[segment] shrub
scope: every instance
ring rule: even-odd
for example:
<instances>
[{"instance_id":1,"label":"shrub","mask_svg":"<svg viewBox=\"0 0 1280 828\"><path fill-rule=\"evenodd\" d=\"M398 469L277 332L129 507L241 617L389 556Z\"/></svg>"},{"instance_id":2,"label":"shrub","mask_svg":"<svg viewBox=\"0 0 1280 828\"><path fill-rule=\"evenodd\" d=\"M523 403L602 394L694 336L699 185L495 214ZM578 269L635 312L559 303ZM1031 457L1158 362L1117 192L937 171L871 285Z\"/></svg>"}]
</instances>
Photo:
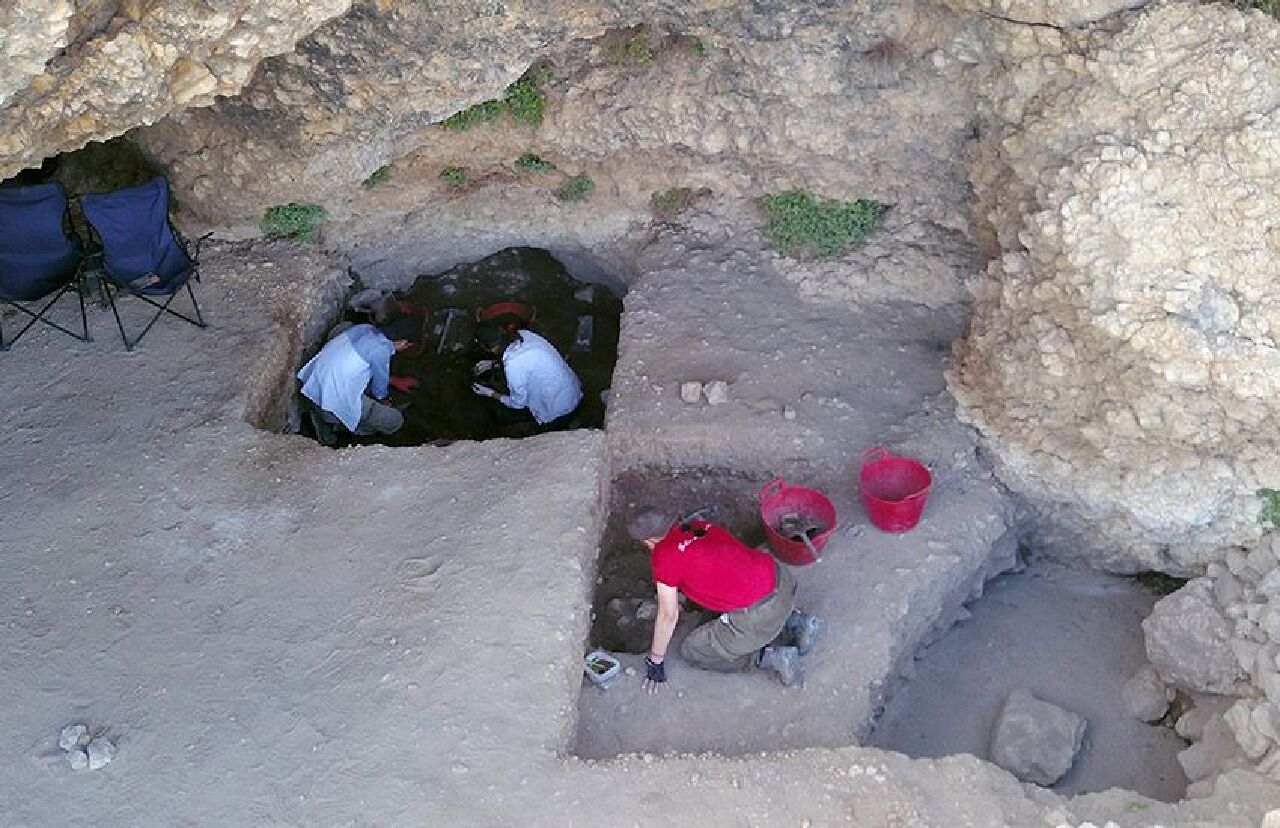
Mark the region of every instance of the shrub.
<instances>
[{"instance_id":1,"label":"shrub","mask_svg":"<svg viewBox=\"0 0 1280 828\"><path fill-rule=\"evenodd\" d=\"M818 200L806 190L794 190L780 194L763 196L759 201L766 220L763 230L766 237L784 255L796 257L815 255L826 258L835 257L860 244L877 224L887 208L877 202L860 199L852 203L829 199Z\"/></svg>"},{"instance_id":2,"label":"shrub","mask_svg":"<svg viewBox=\"0 0 1280 828\"><path fill-rule=\"evenodd\" d=\"M690 46L692 53L699 58L706 58L709 54L708 48L700 38L693 37Z\"/></svg>"},{"instance_id":3,"label":"shrub","mask_svg":"<svg viewBox=\"0 0 1280 828\"><path fill-rule=\"evenodd\" d=\"M380 167L373 171L367 178L362 181L362 186L367 190L371 190L390 179L391 175L391 165L387 164Z\"/></svg>"},{"instance_id":4,"label":"shrub","mask_svg":"<svg viewBox=\"0 0 1280 828\"><path fill-rule=\"evenodd\" d=\"M589 175L582 173L566 179L555 192L555 196L562 201L569 202L578 202L587 200L592 195L595 186L593 180Z\"/></svg>"},{"instance_id":5,"label":"shrub","mask_svg":"<svg viewBox=\"0 0 1280 828\"><path fill-rule=\"evenodd\" d=\"M671 218L689 206L693 199L693 190L683 187L678 187L652 193L650 201L651 208L660 218Z\"/></svg>"},{"instance_id":6,"label":"shrub","mask_svg":"<svg viewBox=\"0 0 1280 828\"><path fill-rule=\"evenodd\" d=\"M1259 522L1269 528L1280 528L1280 490L1267 488L1257 489L1257 496L1262 500Z\"/></svg>"},{"instance_id":7,"label":"shrub","mask_svg":"<svg viewBox=\"0 0 1280 828\"><path fill-rule=\"evenodd\" d=\"M302 240L309 240L313 238L325 215L325 209L318 205L306 203L291 203L268 207L260 223L261 230L270 238L294 238Z\"/></svg>"},{"instance_id":8,"label":"shrub","mask_svg":"<svg viewBox=\"0 0 1280 828\"><path fill-rule=\"evenodd\" d=\"M499 100L490 100L476 104L449 117L442 122L443 126L448 129L460 131L466 130L480 123L485 123L495 121L502 115L506 108L506 102Z\"/></svg>"},{"instance_id":9,"label":"shrub","mask_svg":"<svg viewBox=\"0 0 1280 828\"><path fill-rule=\"evenodd\" d=\"M554 171L556 168L554 164L533 153L525 153L515 160L514 165L517 170L528 173L548 173Z\"/></svg>"},{"instance_id":10,"label":"shrub","mask_svg":"<svg viewBox=\"0 0 1280 828\"><path fill-rule=\"evenodd\" d=\"M457 166L451 166L443 169L440 174L440 178L444 180L455 188L460 189L465 189L471 182L470 178L465 169Z\"/></svg>"},{"instance_id":11,"label":"shrub","mask_svg":"<svg viewBox=\"0 0 1280 828\"><path fill-rule=\"evenodd\" d=\"M1244 11L1256 9L1280 18L1280 0L1235 0L1236 7Z\"/></svg>"},{"instance_id":12,"label":"shrub","mask_svg":"<svg viewBox=\"0 0 1280 828\"><path fill-rule=\"evenodd\" d=\"M461 131L466 130L478 124L496 121L505 113L509 113L518 120L536 126L542 123L545 110L545 96L543 89L552 79L551 67L543 66L508 86L502 99L493 99L476 104L449 117L442 122L444 128Z\"/></svg>"},{"instance_id":13,"label":"shrub","mask_svg":"<svg viewBox=\"0 0 1280 828\"><path fill-rule=\"evenodd\" d=\"M652 63L656 53L651 30L648 26L643 24L618 33L615 40L606 50L611 62L621 65L643 66Z\"/></svg>"}]
</instances>

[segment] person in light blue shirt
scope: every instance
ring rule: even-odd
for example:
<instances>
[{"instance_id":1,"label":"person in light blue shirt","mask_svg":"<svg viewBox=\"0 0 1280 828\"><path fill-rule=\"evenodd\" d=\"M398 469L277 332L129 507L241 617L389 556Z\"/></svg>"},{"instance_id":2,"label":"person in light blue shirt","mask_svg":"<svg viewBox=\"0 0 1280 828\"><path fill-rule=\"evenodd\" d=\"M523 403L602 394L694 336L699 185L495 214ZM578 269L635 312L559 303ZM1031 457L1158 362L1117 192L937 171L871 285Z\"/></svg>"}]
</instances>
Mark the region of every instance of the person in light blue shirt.
<instances>
[{"instance_id":1,"label":"person in light blue shirt","mask_svg":"<svg viewBox=\"0 0 1280 828\"><path fill-rule=\"evenodd\" d=\"M390 360L393 354L410 346L420 335L420 323L408 316L399 316L379 326L364 324L352 326L332 337L315 357L296 374L302 383L301 393L320 410L322 419L331 425L339 425L355 435L391 434L403 427L403 415L389 403Z\"/></svg>"},{"instance_id":2,"label":"person in light blue shirt","mask_svg":"<svg viewBox=\"0 0 1280 828\"><path fill-rule=\"evenodd\" d=\"M486 321L477 327L475 338L482 349L500 359L509 392L504 395L481 383L474 383L471 390L478 395L493 398L503 406L499 411L499 421L505 424L515 424L521 419L532 419L535 432L556 430L568 426L583 396L579 378L551 343L541 336L528 330ZM487 359L476 366L477 373L483 373L493 367L493 362Z\"/></svg>"}]
</instances>

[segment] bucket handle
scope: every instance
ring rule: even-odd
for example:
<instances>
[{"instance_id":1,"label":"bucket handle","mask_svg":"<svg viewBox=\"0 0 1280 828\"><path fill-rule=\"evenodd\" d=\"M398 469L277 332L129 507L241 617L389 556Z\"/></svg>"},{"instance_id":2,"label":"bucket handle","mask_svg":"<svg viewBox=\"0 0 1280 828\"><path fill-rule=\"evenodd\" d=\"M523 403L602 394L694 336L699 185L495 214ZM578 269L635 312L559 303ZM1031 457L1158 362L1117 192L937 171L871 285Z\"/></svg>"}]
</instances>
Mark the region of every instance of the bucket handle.
<instances>
[{"instance_id":1,"label":"bucket handle","mask_svg":"<svg viewBox=\"0 0 1280 828\"><path fill-rule=\"evenodd\" d=\"M875 462L894 457L888 450L880 446L875 446L864 451L861 456L860 462L860 466L864 466L871 462Z\"/></svg>"},{"instance_id":2,"label":"bucket handle","mask_svg":"<svg viewBox=\"0 0 1280 828\"><path fill-rule=\"evenodd\" d=\"M778 477L769 482L760 490L759 497L762 502L780 492L787 487L784 479Z\"/></svg>"}]
</instances>

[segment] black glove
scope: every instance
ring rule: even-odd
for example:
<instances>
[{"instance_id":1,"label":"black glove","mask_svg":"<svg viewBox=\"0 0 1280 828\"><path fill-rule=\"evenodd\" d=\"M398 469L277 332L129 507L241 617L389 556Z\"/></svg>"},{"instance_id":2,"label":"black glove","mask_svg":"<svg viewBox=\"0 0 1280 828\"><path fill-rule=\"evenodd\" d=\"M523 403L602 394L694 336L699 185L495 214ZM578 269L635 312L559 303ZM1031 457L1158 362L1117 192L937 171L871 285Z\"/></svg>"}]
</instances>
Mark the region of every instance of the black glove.
<instances>
[{"instance_id":1,"label":"black glove","mask_svg":"<svg viewBox=\"0 0 1280 828\"><path fill-rule=\"evenodd\" d=\"M665 662L654 663L647 655L645 659L646 673L646 680L656 683L665 683L667 680L665 672Z\"/></svg>"}]
</instances>

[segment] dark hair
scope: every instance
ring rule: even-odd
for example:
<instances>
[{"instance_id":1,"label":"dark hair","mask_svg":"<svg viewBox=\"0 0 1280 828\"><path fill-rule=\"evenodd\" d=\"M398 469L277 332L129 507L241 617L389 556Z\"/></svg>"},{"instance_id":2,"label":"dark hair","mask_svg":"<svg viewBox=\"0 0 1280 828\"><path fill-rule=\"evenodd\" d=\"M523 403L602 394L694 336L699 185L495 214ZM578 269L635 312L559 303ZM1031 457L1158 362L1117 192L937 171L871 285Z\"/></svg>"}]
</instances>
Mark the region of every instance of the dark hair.
<instances>
[{"instance_id":1,"label":"dark hair","mask_svg":"<svg viewBox=\"0 0 1280 828\"><path fill-rule=\"evenodd\" d=\"M510 321L504 321L505 315L496 319L485 320L477 325L475 331L475 342L484 350L490 352L501 351L518 337L516 324Z\"/></svg>"},{"instance_id":2,"label":"dark hair","mask_svg":"<svg viewBox=\"0 0 1280 828\"><path fill-rule=\"evenodd\" d=\"M399 340L407 340L411 342L416 342L420 340L422 331L422 324L412 316L402 314L391 318L377 326L383 335L393 342Z\"/></svg>"}]
</instances>

